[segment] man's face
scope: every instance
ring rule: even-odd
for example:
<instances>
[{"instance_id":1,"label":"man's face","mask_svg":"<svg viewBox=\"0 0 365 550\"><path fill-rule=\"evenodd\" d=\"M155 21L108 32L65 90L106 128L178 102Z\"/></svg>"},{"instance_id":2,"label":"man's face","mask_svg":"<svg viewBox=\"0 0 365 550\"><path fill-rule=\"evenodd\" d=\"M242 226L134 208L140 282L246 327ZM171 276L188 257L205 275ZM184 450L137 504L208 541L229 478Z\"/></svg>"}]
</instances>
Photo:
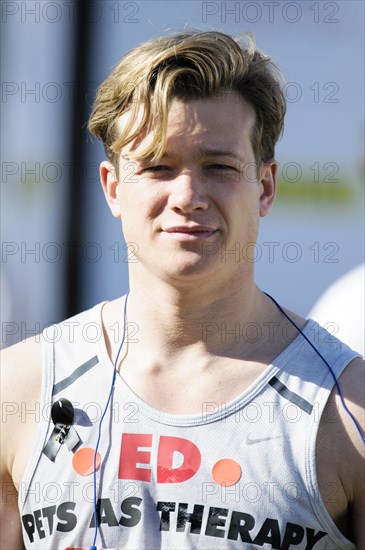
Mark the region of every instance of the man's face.
<instances>
[{"instance_id":1,"label":"man's face","mask_svg":"<svg viewBox=\"0 0 365 550\"><path fill-rule=\"evenodd\" d=\"M255 113L253 107L235 93L228 93L220 97L203 100L182 101L174 100L169 111L166 148L163 157L157 166L147 160L137 161L128 159L128 152L143 150L152 139L152 134L148 134L138 141L128 145L121 151L119 165L119 181L112 199L107 199L114 215L121 218L125 240L132 244L138 263L131 264L130 268L146 275L153 274L166 281L202 281L208 274L228 278L235 272L239 273L252 267L244 253L248 244L256 242L260 214L264 216L269 211L275 190L275 163L267 163L262 167L258 180L254 156L250 140L250 133L255 121ZM243 250L243 258L239 261L237 249ZM118 123L123 124L127 115L123 115Z\"/></svg>"}]
</instances>

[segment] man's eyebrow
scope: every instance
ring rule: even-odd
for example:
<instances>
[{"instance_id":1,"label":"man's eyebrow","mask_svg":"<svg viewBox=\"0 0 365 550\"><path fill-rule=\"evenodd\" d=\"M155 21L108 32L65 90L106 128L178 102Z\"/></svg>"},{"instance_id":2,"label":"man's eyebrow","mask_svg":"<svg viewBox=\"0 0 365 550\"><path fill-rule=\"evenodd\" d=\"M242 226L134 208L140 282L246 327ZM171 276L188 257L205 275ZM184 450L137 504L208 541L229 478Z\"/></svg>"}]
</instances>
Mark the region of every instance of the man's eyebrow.
<instances>
[{"instance_id":1,"label":"man's eyebrow","mask_svg":"<svg viewBox=\"0 0 365 550\"><path fill-rule=\"evenodd\" d=\"M213 157L228 157L228 156L236 158L239 162L244 163L244 159L237 153L233 151L229 150L218 149L212 148L198 148L195 153L196 158ZM172 153L167 152L163 154L163 158L175 158L179 155Z\"/></svg>"},{"instance_id":2,"label":"man's eyebrow","mask_svg":"<svg viewBox=\"0 0 365 550\"><path fill-rule=\"evenodd\" d=\"M239 162L243 163L245 162L242 156L235 152L230 150L216 149L212 149L206 148L208 149L200 149L199 148L198 153L200 157L211 156L220 157L218 156L231 157L236 158Z\"/></svg>"}]
</instances>

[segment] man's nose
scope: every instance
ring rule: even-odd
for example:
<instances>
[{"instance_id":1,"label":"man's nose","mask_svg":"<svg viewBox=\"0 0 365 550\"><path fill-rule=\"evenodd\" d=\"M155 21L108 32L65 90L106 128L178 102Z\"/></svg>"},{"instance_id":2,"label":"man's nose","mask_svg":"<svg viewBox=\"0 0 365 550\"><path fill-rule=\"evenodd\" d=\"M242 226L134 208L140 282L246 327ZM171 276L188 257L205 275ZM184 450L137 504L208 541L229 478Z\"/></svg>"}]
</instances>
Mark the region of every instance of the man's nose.
<instances>
[{"instance_id":1,"label":"man's nose","mask_svg":"<svg viewBox=\"0 0 365 550\"><path fill-rule=\"evenodd\" d=\"M171 184L170 193L168 203L171 209L185 213L188 213L197 210L207 210L209 203L206 191L207 191L206 185L203 180L202 174L195 171L189 171L182 172Z\"/></svg>"}]
</instances>

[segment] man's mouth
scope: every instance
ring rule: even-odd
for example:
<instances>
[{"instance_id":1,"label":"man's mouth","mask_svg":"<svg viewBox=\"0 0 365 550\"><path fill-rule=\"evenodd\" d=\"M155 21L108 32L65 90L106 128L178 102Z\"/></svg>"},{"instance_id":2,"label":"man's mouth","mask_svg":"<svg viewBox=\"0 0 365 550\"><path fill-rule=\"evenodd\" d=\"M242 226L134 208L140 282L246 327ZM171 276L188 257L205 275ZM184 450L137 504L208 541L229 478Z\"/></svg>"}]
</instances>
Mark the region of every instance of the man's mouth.
<instances>
[{"instance_id":1,"label":"man's mouth","mask_svg":"<svg viewBox=\"0 0 365 550\"><path fill-rule=\"evenodd\" d=\"M215 228L210 226L193 224L195 225L174 226L166 227L161 231L178 240L190 240L201 239L207 238L215 234L218 230Z\"/></svg>"}]
</instances>

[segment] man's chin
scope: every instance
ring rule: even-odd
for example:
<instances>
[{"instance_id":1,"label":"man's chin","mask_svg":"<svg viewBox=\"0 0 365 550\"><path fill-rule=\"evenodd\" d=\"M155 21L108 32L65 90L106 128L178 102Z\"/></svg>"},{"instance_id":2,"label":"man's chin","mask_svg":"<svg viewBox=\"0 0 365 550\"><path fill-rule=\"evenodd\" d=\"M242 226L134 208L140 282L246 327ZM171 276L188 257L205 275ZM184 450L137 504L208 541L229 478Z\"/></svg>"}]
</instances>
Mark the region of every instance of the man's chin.
<instances>
[{"instance_id":1,"label":"man's chin","mask_svg":"<svg viewBox=\"0 0 365 550\"><path fill-rule=\"evenodd\" d=\"M203 281L211 277L217 270L217 266L212 261L208 261L198 258L193 261L179 261L176 257L174 261L165 266L161 265L160 268L160 275L165 281L167 280L185 282Z\"/></svg>"},{"instance_id":2,"label":"man's chin","mask_svg":"<svg viewBox=\"0 0 365 550\"><path fill-rule=\"evenodd\" d=\"M139 262L130 265L130 271L134 271L135 275L139 274L144 279L147 275L150 285L154 279L175 285L189 285L199 283L204 283L204 281L211 281L213 277L218 275L218 272L222 266L221 256L215 255L206 256L203 254L191 251L183 251L171 253L171 255L166 249L163 254L156 252L156 256L152 257L147 257L139 256Z\"/></svg>"}]
</instances>

